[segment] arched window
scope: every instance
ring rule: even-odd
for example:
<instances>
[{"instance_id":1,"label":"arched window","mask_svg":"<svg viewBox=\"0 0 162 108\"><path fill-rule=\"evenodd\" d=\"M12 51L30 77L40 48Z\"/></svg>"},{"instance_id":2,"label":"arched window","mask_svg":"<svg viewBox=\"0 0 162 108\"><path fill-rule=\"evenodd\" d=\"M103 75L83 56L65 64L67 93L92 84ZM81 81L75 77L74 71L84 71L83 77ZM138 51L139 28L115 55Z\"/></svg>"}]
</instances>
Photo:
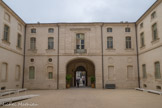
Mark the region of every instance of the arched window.
<instances>
[{"instance_id":1,"label":"arched window","mask_svg":"<svg viewBox=\"0 0 162 108\"><path fill-rule=\"evenodd\" d=\"M53 28L49 28L48 31L48 33L53 33L54 31L54 29Z\"/></svg>"},{"instance_id":2,"label":"arched window","mask_svg":"<svg viewBox=\"0 0 162 108\"><path fill-rule=\"evenodd\" d=\"M78 34L76 34L76 49L84 49L85 47L85 39L83 38L85 38L84 34L80 33Z\"/></svg>"},{"instance_id":3,"label":"arched window","mask_svg":"<svg viewBox=\"0 0 162 108\"><path fill-rule=\"evenodd\" d=\"M155 78L157 79L161 79L160 64L160 62L155 62Z\"/></svg>"},{"instance_id":4,"label":"arched window","mask_svg":"<svg viewBox=\"0 0 162 108\"><path fill-rule=\"evenodd\" d=\"M53 79L53 66L48 66L47 69L48 75L48 79Z\"/></svg>"},{"instance_id":5,"label":"arched window","mask_svg":"<svg viewBox=\"0 0 162 108\"><path fill-rule=\"evenodd\" d=\"M112 32L112 28L107 28L107 32Z\"/></svg>"},{"instance_id":6,"label":"arched window","mask_svg":"<svg viewBox=\"0 0 162 108\"><path fill-rule=\"evenodd\" d=\"M130 27L126 27L125 30L125 32L130 32L131 31Z\"/></svg>"},{"instance_id":7,"label":"arched window","mask_svg":"<svg viewBox=\"0 0 162 108\"><path fill-rule=\"evenodd\" d=\"M34 28L32 28L31 31L31 33L36 33L36 29Z\"/></svg>"},{"instance_id":8,"label":"arched window","mask_svg":"<svg viewBox=\"0 0 162 108\"><path fill-rule=\"evenodd\" d=\"M20 65L16 65L16 69L15 76L16 81L19 81L20 79L20 74L21 70L20 69Z\"/></svg>"},{"instance_id":9,"label":"arched window","mask_svg":"<svg viewBox=\"0 0 162 108\"><path fill-rule=\"evenodd\" d=\"M29 79L35 79L35 67L34 66L30 66L29 69Z\"/></svg>"}]
</instances>

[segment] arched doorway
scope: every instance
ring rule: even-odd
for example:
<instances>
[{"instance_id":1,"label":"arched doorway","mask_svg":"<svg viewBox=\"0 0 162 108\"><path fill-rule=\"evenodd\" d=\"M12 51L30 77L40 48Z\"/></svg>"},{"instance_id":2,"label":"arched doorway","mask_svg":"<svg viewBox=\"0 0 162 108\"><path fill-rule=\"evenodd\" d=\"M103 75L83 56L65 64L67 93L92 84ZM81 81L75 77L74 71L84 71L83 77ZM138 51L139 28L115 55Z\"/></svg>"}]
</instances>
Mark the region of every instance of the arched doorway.
<instances>
[{"instance_id":1,"label":"arched doorway","mask_svg":"<svg viewBox=\"0 0 162 108\"><path fill-rule=\"evenodd\" d=\"M84 86L89 87L91 86L91 82L90 80L91 76L95 76L95 67L93 63L89 60L85 59L73 59L75 60L71 60L67 65L67 69L66 74L68 74L72 75L72 79L70 83L71 87L76 87L76 79L79 78L80 78L80 86ZM82 80L83 78L85 82L83 85Z\"/></svg>"}]
</instances>

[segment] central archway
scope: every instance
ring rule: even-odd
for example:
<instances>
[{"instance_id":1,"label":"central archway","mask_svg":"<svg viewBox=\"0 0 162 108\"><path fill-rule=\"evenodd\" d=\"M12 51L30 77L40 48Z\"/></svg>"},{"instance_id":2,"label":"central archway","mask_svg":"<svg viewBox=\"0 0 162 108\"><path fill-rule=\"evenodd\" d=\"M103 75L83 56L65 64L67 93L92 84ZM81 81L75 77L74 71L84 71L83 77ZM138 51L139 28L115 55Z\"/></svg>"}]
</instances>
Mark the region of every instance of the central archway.
<instances>
[{"instance_id":1,"label":"central archway","mask_svg":"<svg viewBox=\"0 0 162 108\"><path fill-rule=\"evenodd\" d=\"M84 77L85 82L86 83L82 85L85 86L90 87L91 85L90 77L93 76L95 76L95 67L93 62L89 60L85 59L73 59L75 60L70 60L72 61L68 62L66 69L66 74L68 74L72 75L72 79L70 83L71 87L76 87L76 79L79 78L82 80Z\"/></svg>"}]
</instances>

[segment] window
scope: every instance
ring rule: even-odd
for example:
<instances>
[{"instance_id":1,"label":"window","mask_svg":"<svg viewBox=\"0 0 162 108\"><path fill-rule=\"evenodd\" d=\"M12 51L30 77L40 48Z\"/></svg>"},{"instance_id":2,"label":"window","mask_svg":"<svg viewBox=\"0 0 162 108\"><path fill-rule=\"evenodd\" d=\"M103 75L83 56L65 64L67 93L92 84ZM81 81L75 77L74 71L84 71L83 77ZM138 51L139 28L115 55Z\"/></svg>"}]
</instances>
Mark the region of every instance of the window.
<instances>
[{"instance_id":1,"label":"window","mask_svg":"<svg viewBox=\"0 0 162 108\"><path fill-rule=\"evenodd\" d=\"M76 37L76 49L84 49L85 48L84 41L84 34L77 34Z\"/></svg>"},{"instance_id":2,"label":"window","mask_svg":"<svg viewBox=\"0 0 162 108\"><path fill-rule=\"evenodd\" d=\"M48 31L48 33L53 33L54 31L54 29L53 28L49 28Z\"/></svg>"},{"instance_id":3,"label":"window","mask_svg":"<svg viewBox=\"0 0 162 108\"><path fill-rule=\"evenodd\" d=\"M52 62L52 58L49 58L48 61L51 62Z\"/></svg>"},{"instance_id":4,"label":"window","mask_svg":"<svg viewBox=\"0 0 162 108\"><path fill-rule=\"evenodd\" d=\"M48 49L53 49L54 47L54 38L53 37L49 37L48 40Z\"/></svg>"},{"instance_id":5,"label":"window","mask_svg":"<svg viewBox=\"0 0 162 108\"><path fill-rule=\"evenodd\" d=\"M152 25L152 29L153 41L157 40L158 39L157 30L157 24L156 23Z\"/></svg>"},{"instance_id":6,"label":"window","mask_svg":"<svg viewBox=\"0 0 162 108\"><path fill-rule=\"evenodd\" d=\"M160 64L160 62L155 62L155 78L157 79L161 79Z\"/></svg>"},{"instance_id":7,"label":"window","mask_svg":"<svg viewBox=\"0 0 162 108\"><path fill-rule=\"evenodd\" d=\"M132 80L133 78L133 66L127 66L127 78L128 80Z\"/></svg>"},{"instance_id":8,"label":"window","mask_svg":"<svg viewBox=\"0 0 162 108\"><path fill-rule=\"evenodd\" d=\"M131 43L131 37L126 37L126 49L131 49L132 48Z\"/></svg>"},{"instance_id":9,"label":"window","mask_svg":"<svg viewBox=\"0 0 162 108\"><path fill-rule=\"evenodd\" d=\"M107 32L112 32L112 28L107 28Z\"/></svg>"},{"instance_id":10,"label":"window","mask_svg":"<svg viewBox=\"0 0 162 108\"><path fill-rule=\"evenodd\" d=\"M143 23L141 23L140 26L140 28L143 28Z\"/></svg>"},{"instance_id":11,"label":"window","mask_svg":"<svg viewBox=\"0 0 162 108\"><path fill-rule=\"evenodd\" d=\"M5 25L4 26L4 35L3 40L9 42L9 33L10 29L9 26Z\"/></svg>"},{"instance_id":12,"label":"window","mask_svg":"<svg viewBox=\"0 0 162 108\"><path fill-rule=\"evenodd\" d=\"M130 32L132 30L128 27L126 27L125 30L125 32Z\"/></svg>"},{"instance_id":13,"label":"window","mask_svg":"<svg viewBox=\"0 0 162 108\"><path fill-rule=\"evenodd\" d=\"M108 79L110 80L114 80L114 66L109 66L108 69Z\"/></svg>"},{"instance_id":14,"label":"window","mask_svg":"<svg viewBox=\"0 0 162 108\"><path fill-rule=\"evenodd\" d=\"M144 37L144 33L141 33L140 35L141 43L141 47L144 47L145 46Z\"/></svg>"},{"instance_id":15,"label":"window","mask_svg":"<svg viewBox=\"0 0 162 108\"><path fill-rule=\"evenodd\" d=\"M15 78L18 82L20 79L20 70L21 72L20 67L18 64L16 67Z\"/></svg>"},{"instance_id":16,"label":"window","mask_svg":"<svg viewBox=\"0 0 162 108\"><path fill-rule=\"evenodd\" d=\"M154 19L156 16L156 12L154 11L151 15L151 19Z\"/></svg>"},{"instance_id":17,"label":"window","mask_svg":"<svg viewBox=\"0 0 162 108\"><path fill-rule=\"evenodd\" d=\"M109 49L113 49L113 37L108 37L107 40L107 48Z\"/></svg>"},{"instance_id":18,"label":"window","mask_svg":"<svg viewBox=\"0 0 162 108\"><path fill-rule=\"evenodd\" d=\"M29 60L32 62L34 62L34 59L32 58Z\"/></svg>"},{"instance_id":19,"label":"window","mask_svg":"<svg viewBox=\"0 0 162 108\"><path fill-rule=\"evenodd\" d=\"M30 48L31 50L35 50L36 48L36 39L37 38L34 37L30 38Z\"/></svg>"},{"instance_id":20,"label":"window","mask_svg":"<svg viewBox=\"0 0 162 108\"><path fill-rule=\"evenodd\" d=\"M36 33L36 29L34 27L32 30L31 28L31 33Z\"/></svg>"},{"instance_id":21,"label":"window","mask_svg":"<svg viewBox=\"0 0 162 108\"><path fill-rule=\"evenodd\" d=\"M29 69L29 79L34 79L35 77L35 67L34 66L30 66Z\"/></svg>"},{"instance_id":22,"label":"window","mask_svg":"<svg viewBox=\"0 0 162 108\"><path fill-rule=\"evenodd\" d=\"M7 80L7 76L8 64L6 63L2 63L2 69L1 73L2 71L1 75L1 79L2 81L6 81Z\"/></svg>"},{"instance_id":23,"label":"window","mask_svg":"<svg viewBox=\"0 0 162 108\"><path fill-rule=\"evenodd\" d=\"M22 31L22 25L18 23L18 30L21 31Z\"/></svg>"},{"instance_id":24,"label":"window","mask_svg":"<svg viewBox=\"0 0 162 108\"><path fill-rule=\"evenodd\" d=\"M53 67L52 66L48 66L47 69L48 75L48 79L53 79Z\"/></svg>"},{"instance_id":25,"label":"window","mask_svg":"<svg viewBox=\"0 0 162 108\"><path fill-rule=\"evenodd\" d=\"M10 22L10 15L7 13L5 13L4 19L9 22Z\"/></svg>"},{"instance_id":26,"label":"window","mask_svg":"<svg viewBox=\"0 0 162 108\"><path fill-rule=\"evenodd\" d=\"M20 48L21 48L21 36L22 35L18 34L17 41L17 47Z\"/></svg>"},{"instance_id":27,"label":"window","mask_svg":"<svg viewBox=\"0 0 162 108\"><path fill-rule=\"evenodd\" d=\"M146 65L144 63L142 66L143 78L143 79L147 78L146 69Z\"/></svg>"}]
</instances>

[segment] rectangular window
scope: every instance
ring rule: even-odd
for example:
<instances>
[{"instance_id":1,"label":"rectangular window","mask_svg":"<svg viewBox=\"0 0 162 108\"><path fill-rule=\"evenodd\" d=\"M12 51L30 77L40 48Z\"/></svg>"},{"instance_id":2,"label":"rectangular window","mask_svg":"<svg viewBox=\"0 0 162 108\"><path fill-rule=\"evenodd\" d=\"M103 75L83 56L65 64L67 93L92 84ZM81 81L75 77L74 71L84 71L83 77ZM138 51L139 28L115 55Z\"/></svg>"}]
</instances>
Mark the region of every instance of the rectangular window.
<instances>
[{"instance_id":1,"label":"rectangular window","mask_svg":"<svg viewBox=\"0 0 162 108\"><path fill-rule=\"evenodd\" d=\"M110 80L114 80L114 66L109 66L108 69L108 79Z\"/></svg>"},{"instance_id":2,"label":"rectangular window","mask_svg":"<svg viewBox=\"0 0 162 108\"><path fill-rule=\"evenodd\" d=\"M84 35L85 34L77 34L76 37L76 49L84 49L85 47L84 42L85 44Z\"/></svg>"},{"instance_id":3,"label":"rectangular window","mask_svg":"<svg viewBox=\"0 0 162 108\"><path fill-rule=\"evenodd\" d=\"M155 24L157 23L153 24L152 29L153 41L157 40L158 39L157 30L157 24Z\"/></svg>"},{"instance_id":4,"label":"rectangular window","mask_svg":"<svg viewBox=\"0 0 162 108\"><path fill-rule=\"evenodd\" d=\"M2 68L1 79L2 81L6 81L7 79L7 72L8 64L6 63L2 63Z\"/></svg>"},{"instance_id":5,"label":"rectangular window","mask_svg":"<svg viewBox=\"0 0 162 108\"><path fill-rule=\"evenodd\" d=\"M35 67L34 66L30 66L29 69L29 79L34 79L35 77Z\"/></svg>"},{"instance_id":6,"label":"rectangular window","mask_svg":"<svg viewBox=\"0 0 162 108\"><path fill-rule=\"evenodd\" d=\"M113 37L108 37L107 40L107 48L109 49L113 49Z\"/></svg>"},{"instance_id":7,"label":"rectangular window","mask_svg":"<svg viewBox=\"0 0 162 108\"><path fill-rule=\"evenodd\" d=\"M133 78L133 66L127 66L127 78L128 80L132 80Z\"/></svg>"},{"instance_id":8,"label":"rectangular window","mask_svg":"<svg viewBox=\"0 0 162 108\"><path fill-rule=\"evenodd\" d=\"M49 28L48 31L48 33L53 33L54 31L54 29L53 28Z\"/></svg>"},{"instance_id":9,"label":"rectangular window","mask_svg":"<svg viewBox=\"0 0 162 108\"><path fill-rule=\"evenodd\" d=\"M155 78L157 79L161 79L160 64L160 62L155 62Z\"/></svg>"},{"instance_id":10,"label":"rectangular window","mask_svg":"<svg viewBox=\"0 0 162 108\"><path fill-rule=\"evenodd\" d=\"M144 33L141 33L140 35L141 43L141 47L144 47L145 46L144 37Z\"/></svg>"},{"instance_id":11,"label":"rectangular window","mask_svg":"<svg viewBox=\"0 0 162 108\"><path fill-rule=\"evenodd\" d=\"M18 64L16 67L15 78L18 82L20 79L20 70L21 72L20 67Z\"/></svg>"},{"instance_id":12,"label":"rectangular window","mask_svg":"<svg viewBox=\"0 0 162 108\"><path fill-rule=\"evenodd\" d=\"M3 40L7 41L8 43L9 41L9 33L10 29L9 26L5 25L4 26L4 35Z\"/></svg>"},{"instance_id":13,"label":"rectangular window","mask_svg":"<svg viewBox=\"0 0 162 108\"><path fill-rule=\"evenodd\" d=\"M18 34L17 41L17 47L20 48L21 48L21 36L22 35Z\"/></svg>"},{"instance_id":14,"label":"rectangular window","mask_svg":"<svg viewBox=\"0 0 162 108\"><path fill-rule=\"evenodd\" d=\"M132 48L131 41L131 37L126 37L126 49L131 49Z\"/></svg>"},{"instance_id":15,"label":"rectangular window","mask_svg":"<svg viewBox=\"0 0 162 108\"><path fill-rule=\"evenodd\" d=\"M54 47L54 38L53 37L49 37L48 40L48 49L53 49Z\"/></svg>"},{"instance_id":16,"label":"rectangular window","mask_svg":"<svg viewBox=\"0 0 162 108\"><path fill-rule=\"evenodd\" d=\"M107 32L112 32L112 28L107 28Z\"/></svg>"},{"instance_id":17,"label":"rectangular window","mask_svg":"<svg viewBox=\"0 0 162 108\"><path fill-rule=\"evenodd\" d=\"M146 65L144 63L142 66L143 78L144 79L148 78L147 77L146 70Z\"/></svg>"},{"instance_id":18,"label":"rectangular window","mask_svg":"<svg viewBox=\"0 0 162 108\"><path fill-rule=\"evenodd\" d=\"M36 48L36 38L32 37L31 39L30 37L30 48L31 50L35 50Z\"/></svg>"},{"instance_id":19,"label":"rectangular window","mask_svg":"<svg viewBox=\"0 0 162 108\"><path fill-rule=\"evenodd\" d=\"M125 32L130 32L132 30L128 27L126 27L125 30Z\"/></svg>"},{"instance_id":20,"label":"rectangular window","mask_svg":"<svg viewBox=\"0 0 162 108\"><path fill-rule=\"evenodd\" d=\"M143 28L143 23L141 23L140 26L140 28Z\"/></svg>"},{"instance_id":21,"label":"rectangular window","mask_svg":"<svg viewBox=\"0 0 162 108\"><path fill-rule=\"evenodd\" d=\"M154 11L151 15L151 19L154 19L156 16L156 12Z\"/></svg>"}]
</instances>

